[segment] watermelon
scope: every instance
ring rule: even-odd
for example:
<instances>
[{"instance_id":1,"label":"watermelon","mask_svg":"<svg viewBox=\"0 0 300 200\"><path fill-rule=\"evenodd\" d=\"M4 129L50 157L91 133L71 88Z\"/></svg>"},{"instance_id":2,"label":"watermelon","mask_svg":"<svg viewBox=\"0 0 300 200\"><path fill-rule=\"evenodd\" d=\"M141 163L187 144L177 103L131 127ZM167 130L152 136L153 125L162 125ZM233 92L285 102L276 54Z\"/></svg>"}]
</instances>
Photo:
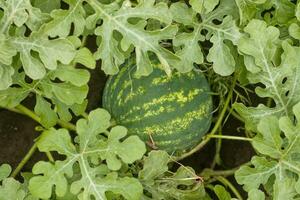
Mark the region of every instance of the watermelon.
<instances>
[{"instance_id":1,"label":"watermelon","mask_svg":"<svg viewBox=\"0 0 300 200\"><path fill-rule=\"evenodd\" d=\"M129 59L121 68L118 74L110 77L106 83L103 96L103 107L109 111L116 123L124 126L128 128L128 134L137 135L146 142L153 148L165 150L170 153L181 153L190 149L200 142L204 134L207 133L211 123L212 113L212 99L209 85L205 77L202 72L193 71L186 73L173 72L171 76L167 76L158 61L154 63L153 72L148 76L136 77L134 72L136 68L134 59Z\"/></svg>"}]
</instances>

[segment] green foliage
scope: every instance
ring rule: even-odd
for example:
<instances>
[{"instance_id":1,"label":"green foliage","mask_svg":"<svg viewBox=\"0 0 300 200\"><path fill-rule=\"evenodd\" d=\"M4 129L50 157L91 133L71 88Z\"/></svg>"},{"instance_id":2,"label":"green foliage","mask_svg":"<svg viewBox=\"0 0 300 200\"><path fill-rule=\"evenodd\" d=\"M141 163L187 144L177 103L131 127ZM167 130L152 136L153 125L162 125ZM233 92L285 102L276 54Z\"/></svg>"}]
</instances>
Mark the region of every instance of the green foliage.
<instances>
[{"instance_id":1,"label":"green foliage","mask_svg":"<svg viewBox=\"0 0 300 200\"><path fill-rule=\"evenodd\" d=\"M300 1L280 0L196 0L183 1L162 0L0 0L0 107L25 114L31 117L42 125L42 134L34 141L39 150L47 154L50 161L40 161L35 164L31 173L21 173L22 177L17 180L13 178L28 160L24 159L13 173L10 166L3 164L0 168L0 200L7 199L36 200L40 198L47 199L106 199L110 200L135 199L149 200L206 199L216 198L227 200L239 196L232 185L221 181L216 183L219 174L213 175L214 169L203 170L204 181L196 174L202 170L175 164L174 158L163 151L153 151L146 153L145 144L136 136L128 136L126 128L115 124L107 111L99 108L86 114L91 73L99 73L95 70L96 62L107 75L116 74L129 57L134 57L136 65L132 70L136 77L147 76L153 72L153 67L158 61L168 76L173 74L201 70L211 82L211 87L218 95L215 102L221 102L216 108L216 125L212 130L220 130L225 123L221 116L228 110L245 124L247 136L257 154L252 157L250 164L242 165L235 175L237 182L243 185L249 200L276 199L299 199L300 193L299 139L300 99L299 91L300 77ZM32 111L24 109L21 105L25 99L33 102ZM227 106L224 96L230 91L235 91L227 102L234 102L233 108ZM231 88L227 87L235 80L239 81ZM55 152L53 162L50 152ZM69 123L78 120L76 126ZM216 158L220 158L221 152L217 152Z\"/></svg>"},{"instance_id":2,"label":"green foliage","mask_svg":"<svg viewBox=\"0 0 300 200\"><path fill-rule=\"evenodd\" d=\"M247 166L242 167L236 174L236 178L239 183L244 185L244 188L248 191L255 189L259 189L259 185L271 185L272 187L270 190L277 199L285 198L288 199L293 199L299 195L299 176L300 172L299 163L299 144L300 123L296 124L286 116L282 117L278 120L275 116L270 116L261 120L258 126L259 134L253 138L253 146L262 156L254 156L251 161L253 167ZM300 105L299 103L292 108L298 123L300 118ZM262 194L256 191L255 194L261 196Z\"/></svg>"},{"instance_id":3,"label":"green foliage","mask_svg":"<svg viewBox=\"0 0 300 200\"><path fill-rule=\"evenodd\" d=\"M55 192L58 197L62 197L66 194L68 187L68 179L74 175L73 167L79 167L81 177L77 180L73 180L70 184L70 189L72 193L78 195L78 199L85 199L93 197L96 199L106 199L105 194L108 191L123 195L126 199L139 199L142 193L142 187L136 178L123 177L119 177L115 170L119 170L123 163L130 164L139 159L141 159L146 150L145 145L137 136L131 136L120 142L119 140L126 136L127 130L122 126L113 127L109 133L106 132L110 125L110 115L104 109L98 109L93 111L89 114L88 119L80 119L76 125L76 131L78 135L75 139L75 144L72 142L71 137L66 129L57 129L52 128L44 132L41 136L38 142L38 147L41 152L56 151L60 154L66 156L66 160L59 160L54 163L39 161L33 168L33 174L38 175L30 179L29 185L29 189L34 196L41 198L50 198L52 194L52 189L55 184L56 188ZM106 133L108 138L104 137ZM106 160L106 164L102 163Z\"/></svg>"},{"instance_id":4,"label":"green foliage","mask_svg":"<svg viewBox=\"0 0 300 200\"><path fill-rule=\"evenodd\" d=\"M193 169L188 167L181 166L175 173L168 171L168 164L170 161L170 157L166 152L162 151L152 151L144 160L144 165L143 169L139 173L139 178L145 189L153 197L151 198L156 200L163 199L168 200L174 199L178 200L182 199L193 200L204 198L206 194L204 189L203 184L197 182L195 173ZM180 187L184 186L188 189L180 189ZM151 199L144 195L143 199ZM169 173L169 175L165 174Z\"/></svg>"},{"instance_id":5,"label":"green foliage","mask_svg":"<svg viewBox=\"0 0 300 200\"><path fill-rule=\"evenodd\" d=\"M248 71L248 79L250 83L262 83L265 87L257 87L255 90L258 96L271 98L274 100L276 107L270 108L261 104L257 107L247 107L240 103L235 105L236 109L246 121L246 124L250 129L255 130L260 119L270 116L277 116L279 117L285 115L290 116L292 108L300 99L299 92L299 88L295 86L298 84L300 73L300 63L298 58L300 55L299 47L292 46L288 41L283 41L279 39L280 30L270 25L269 28L265 22L258 20L252 20L245 28L245 32L249 33L250 37L246 35L239 41L239 50L245 55L244 58L245 65Z\"/></svg>"}]
</instances>

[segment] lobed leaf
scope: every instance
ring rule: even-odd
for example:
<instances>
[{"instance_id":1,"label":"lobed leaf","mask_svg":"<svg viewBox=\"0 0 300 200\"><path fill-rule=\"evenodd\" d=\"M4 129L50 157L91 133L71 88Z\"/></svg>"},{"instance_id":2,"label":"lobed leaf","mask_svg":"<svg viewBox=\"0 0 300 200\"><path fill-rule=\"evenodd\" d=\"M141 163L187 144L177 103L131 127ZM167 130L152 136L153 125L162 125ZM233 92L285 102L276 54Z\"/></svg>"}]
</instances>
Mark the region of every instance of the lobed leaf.
<instances>
[{"instance_id":1,"label":"lobed leaf","mask_svg":"<svg viewBox=\"0 0 300 200\"><path fill-rule=\"evenodd\" d=\"M58 197L63 197L67 193L70 184L70 191L80 199L85 199L106 200L108 191L115 194L119 194L128 199L139 200L142 194L143 190L142 186L138 180L132 177L119 177L117 173L110 170L119 170L122 164L130 164L142 157L146 150L145 145L142 141L135 136L131 136L123 140L127 133L126 128L119 126L115 127L108 132L107 130L110 126L110 116L108 112L103 109L96 109L89 114L88 119L81 119L76 123L77 136L73 142L68 131L64 129L57 130L52 128L43 133L38 142L38 149L43 152L55 151L66 157L65 159L54 163L39 161L33 168L34 177L29 180L29 189L35 197L44 198L50 198L55 186L55 192ZM74 177L77 166L79 175ZM107 165L102 162L106 161ZM118 141L122 138L122 142Z\"/></svg>"},{"instance_id":2,"label":"lobed leaf","mask_svg":"<svg viewBox=\"0 0 300 200\"><path fill-rule=\"evenodd\" d=\"M283 199L281 198L293 199L298 196L300 191L298 187L299 183L300 164L299 166L300 126L299 120L300 118L300 102L293 107L293 111L298 123L296 124L286 116L280 118L279 120L273 116L267 117L262 119L259 124L258 127L259 134L253 138L253 147L263 156L254 156L251 161L253 167L247 166L243 166L237 171L235 175L237 182L244 185L245 190L249 191L257 189L262 185L266 186L268 184L273 187L273 198L276 199Z\"/></svg>"},{"instance_id":3,"label":"lobed leaf","mask_svg":"<svg viewBox=\"0 0 300 200\"><path fill-rule=\"evenodd\" d=\"M291 116L293 107L300 99L298 88L300 73L300 64L299 59L295 59L300 55L299 47L291 46L288 42L279 40L279 31L276 27L269 26L269 28L265 22L258 20L253 20L246 26L245 31L251 36L245 36L240 39L238 46L239 50L245 55L244 60L248 72L247 76L250 83L254 84L258 83L262 83L264 87L256 87L255 91L258 96L272 98L275 102L276 107L269 108L264 105L260 105L256 108L252 107L247 107L242 104L238 103L234 105L235 108L241 116L245 119L246 125L250 130L256 130L256 127L260 119L269 116L275 116L279 117L284 115ZM277 54L280 49L281 46L283 50L280 65L277 61L279 58Z\"/></svg>"},{"instance_id":4,"label":"lobed leaf","mask_svg":"<svg viewBox=\"0 0 300 200\"><path fill-rule=\"evenodd\" d=\"M93 15L89 16L88 21L94 21L94 25L97 19L101 18L103 22L102 25L96 28L95 34L101 37L101 42L95 55L97 59L102 59L102 68L106 74L116 74L120 65L127 59L126 52L132 44L135 48L135 51L137 67L137 75L149 75L152 71L151 62L148 55L148 51L155 54L159 60L167 74L171 74L171 68L173 67L177 68L177 62L180 61L180 58L165 48L160 45L161 41L173 38L177 31L177 26L170 25L172 18L165 3L159 3L155 4L155 0L139 1L138 5L132 8L130 1L124 1L120 8L114 1L111 5L106 5L94 0L88 0L87 2L92 6L95 12ZM149 19L154 19L166 24L165 28L149 31L144 29L146 25L145 21ZM123 36L119 39L114 36L114 32L118 32ZM137 22L133 23L128 22L131 18L139 19Z\"/></svg>"}]
</instances>

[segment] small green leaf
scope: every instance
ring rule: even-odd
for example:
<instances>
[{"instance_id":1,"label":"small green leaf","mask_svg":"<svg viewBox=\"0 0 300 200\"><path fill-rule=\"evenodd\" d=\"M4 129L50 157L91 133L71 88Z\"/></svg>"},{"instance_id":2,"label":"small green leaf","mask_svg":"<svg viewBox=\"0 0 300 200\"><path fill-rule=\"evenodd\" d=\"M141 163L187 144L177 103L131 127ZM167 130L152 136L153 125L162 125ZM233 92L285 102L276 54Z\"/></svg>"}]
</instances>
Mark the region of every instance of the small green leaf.
<instances>
[{"instance_id":1,"label":"small green leaf","mask_svg":"<svg viewBox=\"0 0 300 200\"><path fill-rule=\"evenodd\" d=\"M218 5L219 1L220 0L189 0L189 2L194 10L199 13L208 13L210 12Z\"/></svg>"},{"instance_id":2,"label":"small green leaf","mask_svg":"<svg viewBox=\"0 0 300 200\"><path fill-rule=\"evenodd\" d=\"M68 82L73 84L74 85L79 87L87 84L90 78L90 75L88 71L84 69L77 69L72 66L61 65L50 75L54 77L51 79L57 78L64 82Z\"/></svg>"},{"instance_id":3,"label":"small green leaf","mask_svg":"<svg viewBox=\"0 0 300 200\"><path fill-rule=\"evenodd\" d=\"M11 44L8 38L6 38L6 36L0 33L0 66L1 64L6 65L10 65L12 63L12 59L13 57L17 52Z\"/></svg>"},{"instance_id":4,"label":"small green leaf","mask_svg":"<svg viewBox=\"0 0 300 200\"><path fill-rule=\"evenodd\" d=\"M1 181L8 177L10 174L12 170L10 165L6 164L2 164L0 167L0 181Z\"/></svg>"},{"instance_id":5,"label":"small green leaf","mask_svg":"<svg viewBox=\"0 0 300 200\"><path fill-rule=\"evenodd\" d=\"M223 186L219 185L215 185L217 186L214 186L214 191L216 195L217 195L219 200L230 200L232 199L230 193L226 191L226 190Z\"/></svg>"},{"instance_id":6,"label":"small green leaf","mask_svg":"<svg viewBox=\"0 0 300 200\"><path fill-rule=\"evenodd\" d=\"M265 158L263 157L254 156L251 160L251 164L253 164L254 168L247 166L243 166L235 173L235 177L237 181L239 184L243 184L246 191L250 191L252 189L257 189L262 184L266 184L271 175L277 171L275 170L278 170L277 162L275 161L269 161Z\"/></svg>"},{"instance_id":7,"label":"small green leaf","mask_svg":"<svg viewBox=\"0 0 300 200\"><path fill-rule=\"evenodd\" d=\"M41 10L41 11L49 13L53 10L58 9L59 9L61 4L60 0L34 0L33 2L35 2L32 4L36 7L40 8Z\"/></svg>"},{"instance_id":8,"label":"small green leaf","mask_svg":"<svg viewBox=\"0 0 300 200\"><path fill-rule=\"evenodd\" d=\"M96 66L96 62L92 54L88 49L84 47L85 48L82 48L78 50L74 59L74 60L75 63L79 63L91 69L94 69Z\"/></svg>"},{"instance_id":9,"label":"small green leaf","mask_svg":"<svg viewBox=\"0 0 300 200\"><path fill-rule=\"evenodd\" d=\"M9 88L5 90L0 90L0 105L3 107L13 108L13 107L17 106L20 102L26 98L30 91L27 90L29 89L19 88Z\"/></svg>"},{"instance_id":10,"label":"small green leaf","mask_svg":"<svg viewBox=\"0 0 300 200\"><path fill-rule=\"evenodd\" d=\"M52 127L57 124L56 123L58 118L56 114L51 108L51 104L41 97L42 96L37 95L36 98L36 104L34 109L35 113L39 116L41 120L41 124L45 127L48 128Z\"/></svg>"},{"instance_id":11,"label":"small green leaf","mask_svg":"<svg viewBox=\"0 0 300 200\"><path fill-rule=\"evenodd\" d=\"M50 14L53 19L53 20L46 24L44 28L45 28L45 32L52 37L54 37L58 36L63 38L69 35L71 28L72 23L74 26L73 35L78 36L83 33L85 25L85 11L82 5L83 1L84 0L69 0L65 2L69 5L69 6L68 10L60 9L53 10Z\"/></svg>"},{"instance_id":12,"label":"small green leaf","mask_svg":"<svg viewBox=\"0 0 300 200\"><path fill-rule=\"evenodd\" d=\"M208 55L207 56L208 61L213 62L213 67L216 73L225 76L229 75L233 73L235 69L235 61L233 56L230 51L230 48L226 45L224 40L228 39L234 43L235 44L236 44L240 37L239 29L237 27L231 17L225 17L222 24L217 27L219 29L224 29L226 30L226 34L220 31L217 32L211 37L210 41L214 44L212 48L210 50Z\"/></svg>"},{"instance_id":13,"label":"small green leaf","mask_svg":"<svg viewBox=\"0 0 300 200\"><path fill-rule=\"evenodd\" d=\"M4 15L0 21L0 34L3 33L7 33L9 30L11 25L14 24L19 27L26 23L28 27L32 30L37 30L44 22L48 20L48 16L44 14L42 14L40 10L37 8L32 7L30 0L11 0L9 1L5 1L1 4L0 5L4 11Z\"/></svg>"},{"instance_id":14,"label":"small green leaf","mask_svg":"<svg viewBox=\"0 0 300 200\"><path fill-rule=\"evenodd\" d=\"M64 39L60 39L50 40L43 38L35 38L34 36L30 38L15 38L12 42L17 50L20 52L20 57L26 74L31 78L35 80L43 78L45 76L46 72L45 68L52 70L57 68L58 61L64 64L68 64L72 61L75 56L75 50L72 44L68 40ZM32 55L32 51L38 52L41 60L37 59L36 57Z\"/></svg>"},{"instance_id":15,"label":"small green leaf","mask_svg":"<svg viewBox=\"0 0 300 200\"><path fill-rule=\"evenodd\" d=\"M248 200L265 200L265 195L261 190L255 189L253 189L249 191L248 194Z\"/></svg>"},{"instance_id":16,"label":"small green leaf","mask_svg":"<svg viewBox=\"0 0 300 200\"><path fill-rule=\"evenodd\" d=\"M7 178L2 181L2 185L0 187L0 200L5 200L9 199L14 200L22 200L25 198L26 194L24 190L22 190L21 185L20 183L12 178Z\"/></svg>"},{"instance_id":17,"label":"small green leaf","mask_svg":"<svg viewBox=\"0 0 300 200\"><path fill-rule=\"evenodd\" d=\"M294 38L300 40L300 28L298 24L294 23L292 23L289 27L289 34Z\"/></svg>"},{"instance_id":18,"label":"small green leaf","mask_svg":"<svg viewBox=\"0 0 300 200\"><path fill-rule=\"evenodd\" d=\"M121 167L121 162L118 158L118 157L125 163L130 164L137 160L142 158L142 157L146 151L146 148L144 143L136 136L131 136L125 139L125 140L121 142L119 141L125 137L127 133L127 129L125 127L119 126L115 126L117 127L113 127L108 135L108 139L107 142L100 144L99 149L99 151L103 150L104 152L100 155L102 159L105 159L107 163L109 169L114 170L119 170Z\"/></svg>"},{"instance_id":19,"label":"small green leaf","mask_svg":"<svg viewBox=\"0 0 300 200\"><path fill-rule=\"evenodd\" d=\"M167 165L170 160L168 153L164 151L151 151L148 156L144 158L144 164L143 168L139 173L139 178L143 180L153 180L159 177L163 174L168 171L168 165Z\"/></svg>"},{"instance_id":20,"label":"small green leaf","mask_svg":"<svg viewBox=\"0 0 300 200\"><path fill-rule=\"evenodd\" d=\"M240 19L240 23L241 25L246 23L248 22L256 16L258 12L258 6L266 2L266 0L235 0L237 6L239 10Z\"/></svg>"},{"instance_id":21,"label":"small green leaf","mask_svg":"<svg viewBox=\"0 0 300 200\"><path fill-rule=\"evenodd\" d=\"M2 65L1 64L0 62L0 90L4 90L6 89L10 86L11 86L13 82L12 77L14 73L14 69L10 66Z\"/></svg>"},{"instance_id":22,"label":"small green leaf","mask_svg":"<svg viewBox=\"0 0 300 200\"><path fill-rule=\"evenodd\" d=\"M51 90L53 93L59 100L67 105L72 105L76 103L79 104L83 103L83 101L87 95L88 90L88 86L86 85L79 87L77 87L71 84L67 83L51 83Z\"/></svg>"}]
</instances>

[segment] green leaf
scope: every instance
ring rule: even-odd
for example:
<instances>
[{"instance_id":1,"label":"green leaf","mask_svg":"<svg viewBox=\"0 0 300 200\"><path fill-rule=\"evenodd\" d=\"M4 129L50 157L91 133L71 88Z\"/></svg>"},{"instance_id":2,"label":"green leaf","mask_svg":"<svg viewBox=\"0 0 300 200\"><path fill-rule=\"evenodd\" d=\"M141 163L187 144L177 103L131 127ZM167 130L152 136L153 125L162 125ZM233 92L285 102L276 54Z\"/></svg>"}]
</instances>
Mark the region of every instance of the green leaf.
<instances>
[{"instance_id":1,"label":"green leaf","mask_svg":"<svg viewBox=\"0 0 300 200\"><path fill-rule=\"evenodd\" d=\"M127 134L127 129L121 126L117 126L112 128L108 136L108 140L105 142L101 143L98 148L100 152L101 150L105 151L100 156L101 158L106 160L108 168L112 170L118 170L121 168L121 164L122 164L119 158L124 162L130 164L142 157L146 151L145 144L137 137L139 136L131 136L125 139L124 141L120 142L120 140L124 138Z\"/></svg>"},{"instance_id":2,"label":"green leaf","mask_svg":"<svg viewBox=\"0 0 300 200\"><path fill-rule=\"evenodd\" d=\"M34 1L33 5L36 7L40 8L41 10L41 11L49 13L53 10L58 9L60 8L61 2L60 0L34 0L33 3Z\"/></svg>"},{"instance_id":3,"label":"green leaf","mask_svg":"<svg viewBox=\"0 0 300 200\"><path fill-rule=\"evenodd\" d=\"M66 157L65 159L54 163L39 161L33 168L34 177L30 179L29 185L29 189L35 197L44 198L50 198L52 195L53 186L55 186L55 192L58 197L62 197L66 194L70 183L70 191L80 199L86 199L93 198L96 200L107 200L106 195L108 191L121 195L128 199L140 200L143 190L142 186L137 179L129 177L119 177L116 172L112 172L108 169L118 170L111 160L124 164L129 164L141 158L146 151L144 143L135 136L131 136L120 142L119 139L123 139L126 134L126 129L120 126L114 127L109 133L107 130L110 126L110 116L108 112L103 109L96 109L89 114L88 119L81 119L76 123L77 135L73 143L69 132L65 129L61 129L57 130L52 128L47 131L43 132L42 136L39 138L38 145L39 150L43 152L55 151ZM80 176L77 178L71 179L74 175L74 167L78 165ZM69 184L68 180L72 180Z\"/></svg>"},{"instance_id":4,"label":"green leaf","mask_svg":"<svg viewBox=\"0 0 300 200\"><path fill-rule=\"evenodd\" d=\"M168 171L168 165L167 165L170 160L168 153L164 151L151 151L148 156L144 158L144 163L143 168L139 173L139 178L142 180L150 181L155 179L159 177L163 174Z\"/></svg>"},{"instance_id":5,"label":"green leaf","mask_svg":"<svg viewBox=\"0 0 300 200\"><path fill-rule=\"evenodd\" d=\"M48 17L45 15L41 13L41 11L37 8L32 7L30 0L12 0L8 1L4 1L0 6L4 11L4 15L1 20L0 23L0 34L2 33L6 33L8 32L11 25L14 24L19 27L26 23L32 29L30 30L35 30L42 25L43 22L47 21Z\"/></svg>"},{"instance_id":6,"label":"green leaf","mask_svg":"<svg viewBox=\"0 0 300 200\"><path fill-rule=\"evenodd\" d=\"M122 178L118 178L116 173L111 173L106 176L106 177L99 180L97 182L95 185L90 186L94 188L90 191L87 187L88 190L84 190L78 197L80 199L85 199L89 198L91 194L98 200L106 200L106 191L110 191L116 194L120 194L124 197L129 200L139 200L142 194L143 188L142 186L136 179L127 177ZM81 181L76 182L75 181L70 190L74 193L82 192L81 191L82 188L86 188L85 184L89 181L88 180L82 181L84 180L79 180Z\"/></svg>"},{"instance_id":7,"label":"green leaf","mask_svg":"<svg viewBox=\"0 0 300 200\"><path fill-rule=\"evenodd\" d=\"M298 24L294 23L292 23L289 27L289 34L294 38L300 40L300 28Z\"/></svg>"},{"instance_id":8,"label":"green leaf","mask_svg":"<svg viewBox=\"0 0 300 200\"><path fill-rule=\"evenodd\" d=\"M51 75L52 76L54 80L54 77L59 79L64 82L68 82L78 87L83 86L87 84L90 78L90 75L88 71L84 69L77 69L72 66L58 66L57 70L53 71Z\"/></svg>"},{"instance_id":9,"label":"green leaf","mask_svg":"<svg viewBox=\"0 0 300 200\"><path fill-rule=\"evenodd\" d=\"M22 190L21 185L20 183L12 178L7 178L2 181L2 185L0 187L0 200L5 200L9 199L16 200L22 200L24 199L26 194L24 190Z\"/></svg>"},{"instance_id":10,"label":"green leaf","mask_svg":"<svg viewBox=\"0 0 300 200\"><path fill-rule=\"evenodd\" d=\"M8 88L8 87L12 85L13 80L12 79L12 75L14 74L14 70L11 66L3 65L0 64L0 81L1 79L0 86L0 90L4 90Z\"/></svg>"},{"instance_id":11,"label":"green leaf","mask_svg":"<svg viewBox=\"0 0 300 200\"><path fill-rule=\"evenodd\" d=\"M271 175L275 173L278 168L277 163L278 162L274 161L269 162L266 158L262 157L255 156L251 158L251 163L254 167L254 168L247 166L243 166L236 172L235 177L238 183L244 185L244 190L249 191L252 189L257 189L262 184L266 184Z\"/></svg>"},{"instance_id":12,"label":"green leaf","mask_svg":"<svg viewBox=\"0 0 300 200\"><path fill-rule=\"evenodd\" d=\"M198 26L194 28L193 32L188 33L184 32L176 36L173 41L174 42L174 46L178 47L182 47L180 49L176 51L176 54L181 57L182 57L181 69L179 70L182 72L187 72L193 69L193 63L202 64L204 59L203 54L201 48L198 43L200 41L204 41L205 37L204 36L200 34L201 28L201 26ZM192 11L186 4L182 3L175 3L171 5L170 9L175 20L179 22L181 22L187 25L191 25L193 24L193 20L195 13L192 12ZM184 18L181 17L184 16Z\"/></svg>"},{"instance_id":13,"label":"green leaf","mask_svg":"<svg viewBox=\"0 0 300 200\"><path fill-rule=\"evenodd\" d=\"M152 195L152 199L164 199L168 200L175 199L182 200L180 199L193 200L202 199L205 195L205 191L202 183L197 181L197 177L193 169L189 167L182 166L174 173L168 173L168 164L171 160L169 155L163 151L151 151L148 156L144 158L144 165L143 169L139 173L139 178L145 189ZM144 195L145 199L150 198ZM184 186L182 190L180 186Z\"/></svg>"},{"instance_id":14,"label":"green leaf","mask_svg":"<svg viewBox=\"0 0 300 200\"><path fill-rule=\"evenodd\" d=\"M36 114L40 117L41 121L41 123L44 127L49 128L55 126L58 118L56 113L51 109L51 104L45 100L45 99L38 95L36 97L36 104L34 110Z\"/></svg>"},{"instance_id":15,"label":"green leaf","mask_svg":"<svg viewBox=\"0 0 300 200\"><path fill-rule=\"evenodd\" d=\"M222 24L216 26L216 29L220 29L221 30L223 29L227 32L216 31L214 35L212 36L210 40L213 44L213 46L210 50L208 55L207 56L208 61L213 62L213 67L215 72L223 76L226 76L232 74L235 70L235 61L233 56L231 52L230 53L230 48L226 45L224 40L229 40L233 42L233 44L237 44L237 42L239 39L240 35L238 27L235 25L235 21L232 20L232 17L225 17Z\"/></svg>"},{"instance_id":16,"label":"green leaf","mask_svg":"<svg viewBox=\"0 0 300 200\"><path fill-rule=\"evenodd\" d=\"M78 36L82 34L84 30L85 24L85 11L82 5L83 1L84 0L66 0L68 1L64 1L69 5L68 10L60 9L53 10L50 14L53 19L49 22L50 23L45 24L45 33L53 37L59 36L60 37L64 37L68 36L71 30L71 25L74 24L74 26L73 35Z\"/></svg>"},{"instance_id":17,"label":"green leaf","mask_svg":"<svg viewBox=\"0 0 300 200\"><path fill-rule=\"evenodd\" d=\"M245 35L243 38L241 38L238 45L239 51L246 55L245 60L245 64L249 74L247 75L249 82L253 84L262 83L265 87L256 87L255 91L259 97L269 97L273 99L276 106L272 108L269 108L262 104L257 107L246 107L242 104L238 103L233 106L244 119L249 130L255 130L259 120L271 115L279 117L285 115L291 116L293 107L300 99L300 92L296 86L300 83L300 64L299 59L300 51L299 47L292 46L286 41L281 42L278 38L279 36L279 31L276 27L269 26L269 28L265 22L258 20L253 20L245 27L245 32L249 33L250 37ZM280 50L281 46L283 50L281 58L277 54ZM276 60L280 58L281 63L279 64Z\"/></svg>"},{"instance_id":18,"label":"green leaf","mask_svg":"<svg viewBox=\"0 0 300 200\"><path fill-rule=\"evenodd\" d=\"M235 0L236 3L239 10L240 20L240 25L244 24L248 22L256 16L258 12L258 8L256 8L260 5L258 4L262 4L266 2L266 0Z\"/></svg>"},{"instance_id":19,"label":"green leaf","mask_svg":"<svg viewBox=\"0 0 300 200\"><path fill-rule=\"evenodd\" d=\"M167 74L171 74L171 68L176 68L180 71L180 66L177 66L180 58L165 48L160 45L161 41L173 38L177 31L177 26L173 25L170 25L172 18L169 12L168 7L165 3L159 3L155 4L155 0L139 1L137 6L133 7L129 1L124 1L120 9L115 2L108 5L103 4L95 0L88 0L88 2L93 8L96 13L88 17L87 21L89 21L95 25L97 19L101 18L103 21L102 25L97 27L95 31L95 34L101 37L101 42L95 55L97 59L102 59L102 68L106 74L116 74L120 65L124 62L126 57L128 57L125 52L132 44L135 48L137 68L137 75L149 75L152 71L151 62L148 55L148 51L154 53L158 58ZM150 31L144 29L146 25L145 21L149 19L154 19L166 24L168 25L164 28ZM121 39L115 38L113 33L116 31L122 35ZM130 23L129 20L131 18L141 19L136 23Z\"/></svg>"},{"instance_id":20,"label":"green leaf","mask_svg":"<svg viewBox=\"0 0 300 200\"><path fill-rule=\"evenodd\" d=\"M194 68L193 63L202 64L204 59L203 53L199 45L199 41L210 40L213 44L206 58L208 61L213 63L213 68L215 72L223 76L231 75L235 70L235 66L236 64L232 53L228 44L229 40L236 46L241 35L235 21L233 20L234 12L231 12L235 5L230 2L222 1L216 9L208 13L202 13L200 12L202 20L201 22L198 20L197 13L190 8L189 9L185 3L175 3L171 5L170 9L172 13L174 20L188 27L193 27L193 32L179 31L174 40L174 44L176 53L179 57L183 57L181 64L182 67L178 71L187 72ZM214 23L214 19L223 22L218 25ZM199 0L197 3L201 4ZM223 18L226 14L227 16Z\"/></svg>"},{"instance_id":21,"label":"green leaf","mask_svg":"<svg viewBox=\"0 0 300 200\"><path fill-rule=\"evenodd\" d=\"M6 164L2 164L0 167L0 181L1 181L8 177L10 174L12 170L10 165Z\"/></svg>"},{"instance_id":22,"label":"green leaf","mask_svg":"<svg viewBox=\"0 0 300 200\"><path fill-rule=\"evenodd\" d=\"M10 65L12 63L12 59L13 57L17 52L11 44L8 38L4 35L0 33L0 65Z\"/></svg>"},{"instance_id":23,"label":"green leaf","mask_svg":"<svg viewBox=\"0 0 300 200\"><path fill-rule=\"evenodd\" d=\"M265 195L261 190L255 189L253 189L249 191L248 194L248 200L265 200Z\"/></svg>"},{"instance_id":24,"label":"green leaf","mask_svg":"<svg viewBox=\"0 0 300 200\"><path fill-rule=\"evenodd\" d=\"M88 49L84 47L85 48L82 48L78 50L74 59L75 64L76 63L79 63L87 67L87 68L94 69L96 66L96 62L92 54Z\"/></svg>"},{"instance_id":25,"label":"green leaf","mask_svg":"<svg viewBox=\"0 0 300 200\"><path fill-rule=\"evenodd\" d=\"M230 193L226 191L226 190L223 186L219 185L215 185L217 186L214 186L214 191L217 196L219 200L230 200L232 199Z\"/></svg>"},{"instance_id":26,"label":"green leaf","mask_svg":"<svg viewBox=\"0 0 300 200\"><path fill-rule=\"evenodd\" d=\"M26 98L30 91L27 90L29 89L21 88L9 88L5 90L0 90L0 105L3 107L13 108L13 107L17 106L20 102Z\"/></svg>"},{"instance_id":27,"label":"green leaf","mask_svg":"<svg viewBox=\"0 0 300 200\"><path fill-rule=\"evenodd\" d=\"M300 117L300 102L293 107L293 112L297 120L297 124L287 116L281 117L279 120L273 116L264 118L259 123L258 128L259 134L253 138L253 146L263 157L254 156L251 161L254 167L247 166L243 166L236 172L235 176L238 183L243 184L245 189L250 192L253 189L257 189L262 185L270 184L273 185L273 199L282 199L283 197L289 199L294 199L295 196L299 195L298 182L300 171L299 157L300 147L300 125L299 121Z\"/></svg>"},{"instance_id":28,"label":"green leaf","mask_svg":"<svg viewBox=\"0 0 300 200\"><path fill-rule=\"evenodd\" d=\"M189 2L192 7L196 12L201 13L208 13L210 12L218 5L219 1L220 0L189 0Z\"/></svg>"},{"instance_id":29,"label":"green leaf","mask_svg":"<svg viewBox=\"0 0 300 200\"><path fill-rule=\"evenodd\" d=\"M61 39L49 40L45 38L33 36L29 38L13 38L12 43L16 49L20 52L20 58L23 64L23 67L26 74L27 75L34 80L43 78L46 73L46 69L52 70L56 69L59 61L64 64L68 64L74 59L75 55L75 50L73 45L69 41L65 39ZM40 60L33 55L32 50L39 53Z\"/></svg>"}]
</instances>

